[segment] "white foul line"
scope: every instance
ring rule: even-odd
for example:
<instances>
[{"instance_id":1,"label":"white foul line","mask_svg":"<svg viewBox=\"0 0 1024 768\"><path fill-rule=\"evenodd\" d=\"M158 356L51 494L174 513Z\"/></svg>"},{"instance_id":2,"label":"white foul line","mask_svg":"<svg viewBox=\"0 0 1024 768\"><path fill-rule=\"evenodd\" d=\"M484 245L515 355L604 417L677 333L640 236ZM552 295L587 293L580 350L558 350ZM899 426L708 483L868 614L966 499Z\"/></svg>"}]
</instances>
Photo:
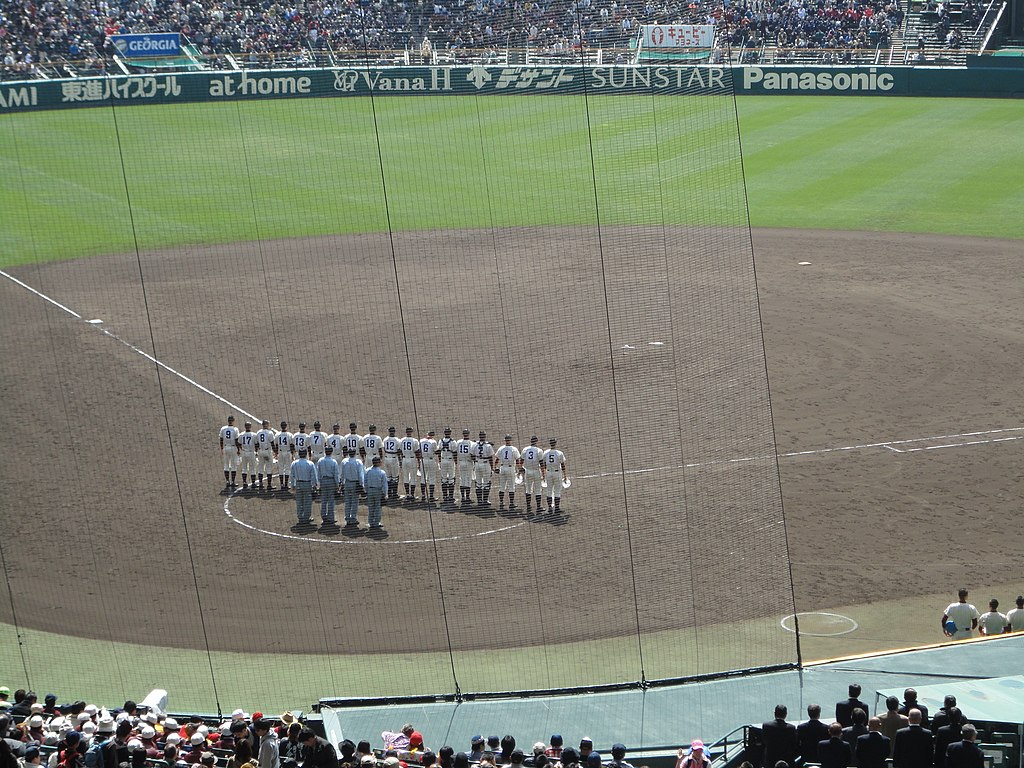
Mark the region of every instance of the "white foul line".
<instances>
[{"instance_id":1,"label":"white foul line","mask_svg":"<svg viewBox=\"0 0 1024 768\"><path fill-rule=\"evenodd\" d=\"M1005 442L1024 439L1024 434L968 441L957 441L957 438L980 437L1010 432L1024 432L1024 427L1013 427L916 438L894 440L791 452L772 455L753 456L626 470L580 475L573 478L581 480L651 473L655 472L743 463L757 461L863 450L875 448L884 448L895 453L909 453ZM102 333L122 344L153 363L254 421L260 421L259 418L113 333L97 325L91 325ZM1 269L0 275L20 286L77 319L82 320L81 315ZM956 441L937 445L905 448L893 447L937 440L952 440Z\"/></svg>"},{"instance_id":2,"label":"white foul line","mask_svg":"<svg viewBox=\"0 0 1024 768\"><path fill-rule=\"evenodd\" d=\"M1024 439L1024 434L995 438L953 442L939 445L898 449L893 446L940 440L952 440L957 438L985 436L1010 432L1024 432L1024 427L1015 427L895 440L828 448L789 452L775 454L775 458L787 458L818 455L836 452L845 452L877 448L884 448L900 454L1012 441ZM742 463L773 459L772 455L763 455L663 466L576 476L576 479L591 479L665 471Z\"/></svg>"},{"instance_id":3,"label":"white foul line","mask_svg":"<svg viewBox=\"0 0 1024 768\"><path fill-rule=\"evenodd\" d=\"M159 360L153 356L101 326L89 324L90 326L127 347L158 366L235 410L255 421L260 421L260 419L237 405ZM0 269L0 275L22 287L60 309L78 320L82 320L81 315L6 272Z\"/></svg>"}]
</instances>

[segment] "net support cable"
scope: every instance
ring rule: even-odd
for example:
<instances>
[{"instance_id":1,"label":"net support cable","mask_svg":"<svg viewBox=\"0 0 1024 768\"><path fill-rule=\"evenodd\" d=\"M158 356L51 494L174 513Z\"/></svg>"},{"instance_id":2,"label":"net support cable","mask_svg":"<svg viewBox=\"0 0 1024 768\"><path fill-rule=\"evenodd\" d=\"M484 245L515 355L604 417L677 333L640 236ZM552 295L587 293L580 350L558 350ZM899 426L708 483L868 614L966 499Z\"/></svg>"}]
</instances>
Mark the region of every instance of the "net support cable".
<instances>
[{"instance_id":1,"label":"net support cable","mask_svg":"<svg viewBox=\"0 0 1024 768\"><path fill-rule=\"evenodd\" d=\"M173 471L185 542L189 558L198 611L210 676L210 680L218 715L222 714L221 706L205 614L202 607L202 592L199 585L191 535L189 529L181 482L171 430L170 418L168 410L160 366L155 364L155 369L163 417L165 424L169 454ZM145 312L149 338L154 358L159 358L150 310L149 300L133 208L116 105L111 100L111 111L122 179L127 203L127 208Z\"/></svg>"},{"instance_id":2,"label":"net support cable","mask_svg":"<svg viewBox=\"0 0 1024 768\"><path fill-rule=\"evenodd\" d=\"M409 347L394 233L392 222L378 116L374 94L372 88L369 95L381 182L381 186L390 252L396 287L396 293L407 371L409 378L411 404L416 432L422 435L419 422L419 410L416 403L416 390ZM439 591L439 597L454 691L457 700L461 699L462 694L455 665L450 625L444 595L444 583L436 532L432 516L428 515L431 542ZM366 65L369 69L370 57L366 23L366 5L360 4L359 8Z\"/></svg>"}]
</instances>

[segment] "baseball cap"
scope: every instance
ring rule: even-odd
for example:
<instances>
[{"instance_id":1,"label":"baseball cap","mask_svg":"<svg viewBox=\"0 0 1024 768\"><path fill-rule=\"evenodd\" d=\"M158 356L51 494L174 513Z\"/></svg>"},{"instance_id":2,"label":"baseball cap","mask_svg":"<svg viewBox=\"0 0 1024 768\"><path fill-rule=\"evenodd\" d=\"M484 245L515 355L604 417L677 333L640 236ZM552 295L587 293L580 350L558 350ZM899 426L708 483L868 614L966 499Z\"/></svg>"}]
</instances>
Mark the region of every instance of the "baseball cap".
<instances>
[{"instance_id":1,"label":"baseball cap","mask_svg":"<svg viewBox=\"0 0 1024 768\"><path fill-rule=\"evenodd\" d=\"M321 422L317 420L316 422L315 420L313 426L316 428L320 428L321 424Z\"/></svg>"},{"instance_id":2,"label":"baseball cap","mask_svg":"<svg viewBox=\"0 0 1024 768\"><path fill-rule=\"evenodd\" d=\"M195 732L190 738L190 742L193 746L197 746L205 742L205 735L199 732Z\"/></svg>"},{"instance_id":3,"label":"baseball cap","mask_svg":"<svg viewBox=\"0 0 1024 768\"><path fill-rule=\"evenodd\" d=\"M40 754L40 750L38 746L30 746L25 749L24 753L24 757L27 762L36 759Z\"/></svg>"},{"instance_id":4,"label":"baseball cap","mask_svg":"<svg viewBox=\"0 0 1024 768\"><path fill-rule=\"evenodd\" d=\"M563 738L561 734L553 734L550 739L550 745L557 747L563 745Z\"/></svg>"},{"instance_id":5,"label":"baseball cap","mask_svg":"<svg viewBox=\"0 0 1024 768\"><path fill-rule=\"evenodd\" d=\"M462 431L463 435L468 435L470 434L470 430L468 428L464 428Z\"/></svg>"},{"instance_id":6,"label":"baseball cap","mask_svg":"<svg viewBox=\"0 0 1024 768\"><path fill-rule=\"evenodd\" d=\"M593 743L592 739L588 736L586 736L581 739L580 743L580 747L587 746L592 747Z\"/></svg>"},{"instance_id":7,"label":"baseball cap","mask_svg":"<svg viewBox=\"0 0 1024 768\"><path fill-rule=\"evenodd\" d=\"M482 735L474 735L471 740L471 745L484 744L484 739Z\"/></svg>"},{"instance_id":8,"label":"baseball cap","mask_svg":"<svg viewBox=\"0 0 1024 768\"><path fill-rule=\"evenodd\" d=\"M408 425L405 429L406 433L412 433L413 431L413 427L409 426Z\"/></svg>"},{"instance_id":9,"label":"baseball cap","mask_svg":"<svg viewBox=\"0 0 1024 768\"><path fill-rule=\"evenodd\" d=\"M557 443L557 439L553 437L549 439L549 443L552 445L554 445Z\"/></svg>"},{"instance_id":10,"label":"baseball cap","mask_svg":"<svg viewBox=\"0 0 1024 768\"><path fill-rule=\"evenodd\" d=\"M0 686L0 694L9 695L10 691L9 687L5 686Z\"/></svg>"},{"instance_id":11,"label":"baseball cap","mask_svg":"<svg viewBox=\"0 0 1024 768\"><path fill-rule=\"evenodd\" d=\"M601 766L601 757L600 753L596 751L593 751L588 754L587 761L588 766Z\"/></svg>"},{"instance_id":12,"label":"baseball cap","mask_svg":"<svg viewBox=\"0 0 1024 768\"><path fill-rule=\"evenodd\" d=\"M227 418L228 423L229 422L233 422L235 419L236 418L232 415L229 415Z\"/></svg>"},{"instance_id":13,"label":"baseball cap","mask_svg":"<svg viewBox=\"0 0 1024 768\"><path fill-rule=\"evenodd\" d=\"M281 429L285 429L287 427L287 423L286 421L282 421L280 424Z\"/></svg>"},{"instance_id":14,"label":"baseball cap","mask_svg":"<svg viewBox=\"0 0 1024 768\"><path fill-rule=\"evenodd\" d=\"M626 747L621 743L616 743L612 745L611 751L613 756L617 758L625 755L626 751Z\"/></svg>"}]
</instances>

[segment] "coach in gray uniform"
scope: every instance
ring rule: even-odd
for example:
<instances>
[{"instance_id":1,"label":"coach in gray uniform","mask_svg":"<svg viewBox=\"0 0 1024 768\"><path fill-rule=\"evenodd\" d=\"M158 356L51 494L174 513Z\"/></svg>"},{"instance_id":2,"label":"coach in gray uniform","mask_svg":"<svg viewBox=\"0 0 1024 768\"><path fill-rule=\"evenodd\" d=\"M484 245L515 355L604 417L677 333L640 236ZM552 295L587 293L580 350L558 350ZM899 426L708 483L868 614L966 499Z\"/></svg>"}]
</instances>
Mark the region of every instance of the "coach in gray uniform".
<instances>
[{"instance_id":1,"label":"coach in gray uniform","mask_svg":"<svg viewBox=\"0 0 1024 768\"><path fill-rule=\"evenodd\" d=\"M299 524L309 524L312 516L312 491L317 488L319 481L316 467L307 457L307 452L304 448L298 451L299 458L292 463L290 469L290 478L292 487L295 493L297 515Z\"/></svg>"},{"instance_id":2,"label":"coach in gray uniform","mask_svg":"<svg viewBox=\"0 0 1024 768\"><path fill-rule=\"evenodd\" d=\"M340 470L337 460L332 456L333 448L328 445L325 449L325 456L317 461L317 472L321 488L321 515L323 523L329 525L335 524L335 508L337 492L340 479Z\"/></svg>"},{"instance_id":3,"label":"coach in gray uniform","mask_svg":"<svg viewBox=\"0 0 1024 768\"><path fill-rule=\"evenodd\" d=\"M358 524L357 518L359 494L364 486L364 479L366 472L363 462L356 455L356 448L350 447L348 451L348 458L341 463L341 473L343 485L345 524L350 527Z\"/></svg>"},{"instance_id":4,"label":"coach in gray uniform","mask_svg":"<svg viewBox=\"0 0 1024 768\"><path fill-rule=\"evenodd\" d=\"M385 494L388 490L388 479L387 475L380 465L381 461L379 456L375 456L372 461L372 467L365 473L364 485L367 495L369 525L370 529L382 529L382 502Z\"/></svg>"}]
</instances>

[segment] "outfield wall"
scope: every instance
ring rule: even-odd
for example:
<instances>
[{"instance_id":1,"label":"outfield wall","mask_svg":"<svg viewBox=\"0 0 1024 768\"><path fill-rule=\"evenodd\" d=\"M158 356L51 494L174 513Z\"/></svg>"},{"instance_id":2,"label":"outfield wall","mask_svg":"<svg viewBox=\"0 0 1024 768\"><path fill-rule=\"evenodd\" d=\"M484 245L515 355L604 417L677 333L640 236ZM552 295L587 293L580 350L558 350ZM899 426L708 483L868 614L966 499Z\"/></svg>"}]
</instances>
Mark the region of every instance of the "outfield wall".
<instances>
[{"instance_id":1,"label":"outfield wall","mask_svg":"<svg viewBox=\"0 0 1024 768\"><path fill-rule=\"evenodd\" d=\"M125 76L11 83L0 88L0 113L118 103L139 104L310 97L431 94L440 95L563 94L647 94L700 95L721 94L733 79L737 95L862 95L1024 97L1024 69L979 67L957 68L887 67L783 67L691 65L687 66L511 67L492 66L269 70Z\"/></svg>"}]
</instances>

